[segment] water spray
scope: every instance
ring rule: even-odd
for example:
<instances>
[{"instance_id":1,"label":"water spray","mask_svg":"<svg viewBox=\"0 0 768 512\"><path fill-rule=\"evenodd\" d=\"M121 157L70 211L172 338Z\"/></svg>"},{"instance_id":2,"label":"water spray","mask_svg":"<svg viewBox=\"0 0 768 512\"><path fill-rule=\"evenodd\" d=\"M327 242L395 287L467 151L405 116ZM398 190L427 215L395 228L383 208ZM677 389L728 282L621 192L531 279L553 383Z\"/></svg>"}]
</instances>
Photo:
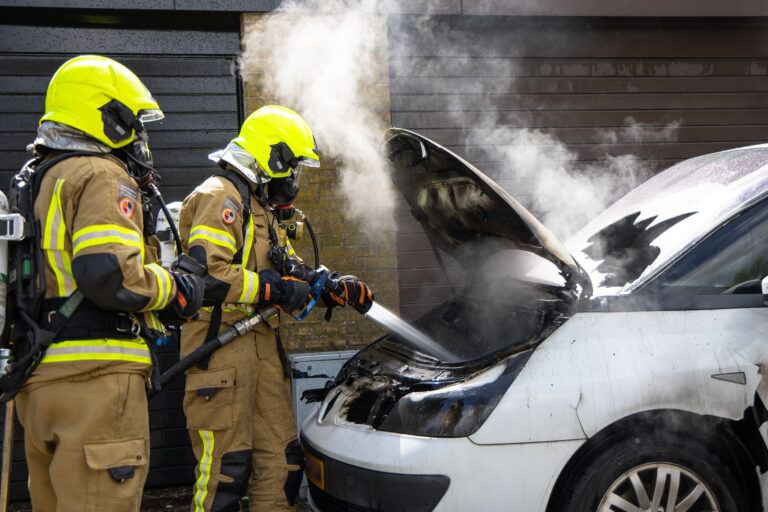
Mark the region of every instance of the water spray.
<instances>
[{"instance_id":1,"label":"water spray","mask_svg":"<svg viewBox=\"0 0 768 512\"><path fill-rule=\"evenodd\" d=\"M428 336L387 309L374 301L371 308L365 315L398 335L410 344L415 348L423 350L425 353L436 357L443 361L457 361L457 355L447 350Z\"/></svg>"}]
</instances>

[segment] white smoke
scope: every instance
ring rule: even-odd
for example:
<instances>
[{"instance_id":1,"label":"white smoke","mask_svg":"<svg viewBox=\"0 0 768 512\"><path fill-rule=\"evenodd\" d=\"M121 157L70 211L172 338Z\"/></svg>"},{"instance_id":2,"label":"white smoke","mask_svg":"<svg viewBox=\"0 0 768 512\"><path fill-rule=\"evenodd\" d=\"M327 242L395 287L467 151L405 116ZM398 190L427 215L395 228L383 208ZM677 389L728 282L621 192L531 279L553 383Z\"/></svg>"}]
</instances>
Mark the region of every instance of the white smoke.
<instances>
[{"instance_id":1,"label":"white smoke","mask_svg":"<svg viewBox=\"0 0 768 512\"><path fill-rule=\"evenodd\" d=\"M634 154L612 155L608 153L609 146L605 146L605 151L596 161L580 161L578 154L552 135L539 130L506 127L471 133L466 142L466 146L477 145L489 140L495 145L486 150L489 159L501 161L500 170L492 176L497 182L535 214L561 239L567 238L617 199L649 177L654 169ZM673 141L676 137L678 121L661 127L636 123L632 118L627 118L627 125L615 131L599 130L598 139L604 143L628 142L636 144L648 141Z\"/></svg>"},{"instance_id":2,"label":"white smoke","mask_svg":"<svg viewBox=\"0 0 768 512\"><path fill-rule=\"evenodd\" d=\"M298 111L313 129L324 161L332 159L338 162L342 192L348 203L346 212L354 220L365 220L371 233L394 230L394 213L395 197L386 166L379 149L387 126L389 99L389 73L385 54L379 48L386 48L386 19L372 14L374 2L325 1L320 3L290 2L284 4L277 13L264 15L256 24L248 26L244 39L241 69L264 69L266 81L266 95L268 99Z\"/></svg>"},{"instance_id":3,"label":"white smoke","mask_svg":"<svg viewBox=\"0 0 768 512\"><path fill-rule=\"evenodd\" d=\"M677 131L680 125L680 121L673 121L665 125L660 126L648 123L641 123L636 121L633 117L630 116L625 119L626 126L616 130L599 130L598 135L599 139L604 143L608 144L625 143L662 142L673 142L677 137Z\"/></svg>"},{"instance_id":4,"label":"white smoke","mask_svg":"<svg viewBox=\"0 0 768 512\"><path fill-rule=\"evenodd\" d=\"M568 146L558 138L558 129L533 128L537 120L531 113L538 109L534 98L528 94L513 95L515 91L529 91L526 84L518 86L516 78L526 76L524 59L515 57L526 55L526 40L517 38L518 47L513 50L486 46L494 38L476 37L483 24L470 17L463 17L469 29L451 30L451 25L427 14L415 21L406 19L400 32L398 23L392 23L390 30L391 65L393 77L393 93L419 93L432 122L430 135L438 142L458 152L497 182L542 220L560 238L565 239L619 197L646 179L656 170L651 163L632 153L644 143L662 143L676 141L680 121L662 125L639 122L628 116L621 127L610 129L596 129L587 134L585 129L574 129L577 145ZM440 98L433 102L423 91L431 91ZM417 85L415 90L403 90L404 84ZM476 1L469 10L483 7ZM586 148L581 155L575 151L579 147ZM524 3L533 9L535 1Z\"/></svg>"},{"instance_id":5,"label":"white smoke","mask_svg":"<svg viewBox=\"0 0 768 512\"><path fill-rule=\"evenodd\" d=\"M478 69L476 57L485 50L465 34L451 32L431 16L446 8L444 2L434 2L425 14L422 2L414 10L423 14L416 20L417 33L402 37L394 24L387 35L386 18L375 13L407 12L410 4L404 0L324 0L285 2L276 14L266 14L256 23L246 28L242 69L261 69L266 76L266 97L300 112L314 130L324 159L331 158L339 162L340 184L352 219L366 222L368 233L394 230L395 194L380 150L389 100L389 71L386 55L378 54L376 49L389 47L395 54L410 55L397 49L431 42L425 46L440 48L440 55L451 55L450 61L424 59L421 77L430 82L416 92L429 89L457 99L441 112L447 127L462 128L458 144L482 153L469 161L500 162L500 171L488 173L546 223L560 237L566 237L624 193L648 177L654 171L640 158L630 153L612 157L611 145L668 142L675 140L680 122L659 126L637 122L629 116L624 126L614 130L596 129L593 142L598 151L597 160L584 161L551 133L526 127L523 112L519 119L510 119L507 114L488 112L493 105L492 95L487 94L489 82L501 92L514 79L516 62L512 59L485 59ZM462 76L454 70L479 69L478 80L463 82L461 94L450 95L452 83L438 77ZM422 65L407 59L395 59L395 66ZM380 91L381 104L371 101L373 89ZM478 105L462 103L473 96ZM480 125L501 127L472 129ZM457 69L438 69L449 64ZM478 119L477 110L485 111Z\"/></svg>"}]
</instances>

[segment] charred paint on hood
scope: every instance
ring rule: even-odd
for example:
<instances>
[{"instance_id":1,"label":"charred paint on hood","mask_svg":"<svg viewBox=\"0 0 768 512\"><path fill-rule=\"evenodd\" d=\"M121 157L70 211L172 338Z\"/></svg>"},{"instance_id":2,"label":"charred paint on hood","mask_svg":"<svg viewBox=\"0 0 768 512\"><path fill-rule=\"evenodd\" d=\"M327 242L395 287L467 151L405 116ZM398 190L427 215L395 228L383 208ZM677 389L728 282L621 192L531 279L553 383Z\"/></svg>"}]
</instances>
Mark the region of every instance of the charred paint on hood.
<instances>
[{"instance_id":1,"label":"charred paint on hood","mask_svg":"<svg viewBox=\"0 0 768 512\"><path fill-rule=\"evenodd\" d=\"M654 240L674 225L696 212L685 213L651 226L658 217L654 216L638 222L639 213L635 212L609 225L589 238L589 245L583 250L591 259L602 262L595 268L600 272L606 275L599 285L610 287L622 286L633 281L639 277L649 265L653 263L660 253L660 249L652 244Z\"/></svg>"}]
</instances>

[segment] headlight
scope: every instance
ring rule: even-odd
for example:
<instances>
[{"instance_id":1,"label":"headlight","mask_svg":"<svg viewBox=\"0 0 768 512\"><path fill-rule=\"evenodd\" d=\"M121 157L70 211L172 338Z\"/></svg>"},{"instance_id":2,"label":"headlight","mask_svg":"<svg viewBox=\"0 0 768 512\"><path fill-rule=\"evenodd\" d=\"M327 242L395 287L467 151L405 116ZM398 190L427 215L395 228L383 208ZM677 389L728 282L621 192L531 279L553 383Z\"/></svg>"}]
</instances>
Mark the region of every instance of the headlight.
<instances>
[{"instance_id":1,"label":"headlight","mask_svg":"<svg viewBox=\"0 0 768 512\"><path fill-rule=\"evenodd\" d=\"M513 356L477 374L468 380L432 391L411 392L401 397L392 407L376 428L383 431L413 435L436 437L465 437L475 433L489 416L522 369L533 351L529 350Z\"/></svg>"}]
</instances>

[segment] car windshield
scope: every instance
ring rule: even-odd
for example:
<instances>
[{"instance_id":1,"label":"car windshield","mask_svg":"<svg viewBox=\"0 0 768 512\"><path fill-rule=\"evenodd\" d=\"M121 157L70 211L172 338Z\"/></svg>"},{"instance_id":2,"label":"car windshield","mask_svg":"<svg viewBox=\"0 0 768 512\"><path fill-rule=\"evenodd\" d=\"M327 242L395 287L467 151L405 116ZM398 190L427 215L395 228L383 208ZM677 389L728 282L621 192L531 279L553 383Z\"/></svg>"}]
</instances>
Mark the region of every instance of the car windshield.
<instances>
[{"instance_id":1,"label":"car windshield","mask_svg":"<svg viewBox=\"0 0 768 512\"><path fill-rule=\"evenodd\" d=\"M641 289L640 293L685 294L761 294L760 283L761 279L768 274L768 201L764 200L736 217L709 236L649 284Z\"/></svg>"},{"instance_id":2,"label":"car windshield","mask_svg":"<svg viewBox=\"0 0 768 512\"><path fill-rule=\"evenodd\" d=\"M566 245L574 256L590 274L596 296L630 292L668 263L688 249L702 237L746 205L755 201L768 191L768 144L701 156L681 162L645 182L612 205L571 238Z\"/></svg>"}]
</instances>

